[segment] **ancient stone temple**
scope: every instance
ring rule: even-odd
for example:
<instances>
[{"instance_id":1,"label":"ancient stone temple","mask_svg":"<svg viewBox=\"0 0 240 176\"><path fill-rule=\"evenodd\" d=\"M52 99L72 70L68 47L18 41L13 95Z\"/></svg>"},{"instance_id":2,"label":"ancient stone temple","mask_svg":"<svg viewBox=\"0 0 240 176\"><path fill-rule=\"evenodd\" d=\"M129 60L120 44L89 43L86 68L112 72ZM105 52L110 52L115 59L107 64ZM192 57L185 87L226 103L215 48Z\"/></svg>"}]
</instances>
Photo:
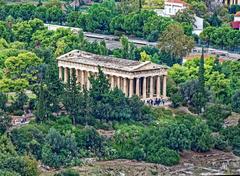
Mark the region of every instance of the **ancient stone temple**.
<instances>
[{"instance_id":1,"label":"ancient stone temple","mask_svg":"<svg viewBox=\"0 0 240 176\"><path fill-rule=\"evenodd\" d=\"M58 62L59 72L59 79L64 81L65 83L69 81L69 79L73 72L75 72L77 82L83 87L89 89L91 85L88 79L90 75L96 75L98 72L98 66L100 66L106 76L108 77L111 88L117 87L121 89L125 94L127 96L131 97L132 95L136 95L140 96L143 100L157 98L166 98L166 90L167 70L167 66L157 65L159 64L154 64L149 61L143 62L124 59L115 58L106 56L102 56L78 50L74 50L57 58Z\"/></svg>"}]
</instances>

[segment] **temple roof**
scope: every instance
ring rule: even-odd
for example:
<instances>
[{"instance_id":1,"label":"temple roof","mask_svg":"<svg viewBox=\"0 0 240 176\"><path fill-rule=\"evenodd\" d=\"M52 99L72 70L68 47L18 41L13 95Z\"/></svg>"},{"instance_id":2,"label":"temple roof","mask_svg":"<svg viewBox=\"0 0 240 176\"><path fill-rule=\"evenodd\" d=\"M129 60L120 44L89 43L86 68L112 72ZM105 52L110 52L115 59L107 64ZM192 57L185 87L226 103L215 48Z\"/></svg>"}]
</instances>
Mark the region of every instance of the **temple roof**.
<instances>
[{"instance_id":1,"label":"temple roof","mask_svg":"<svg viewBox=\"0 0 240 176\"><path fill-rule=\"evenodd\" d=\"M165 3L170 3L181 4L185 6L188 6L188 3L184 2L186 1L180 0L165 0Z\"/></svg>"},{"instance_id":2,"label":"temple roof","mask_svg":"<svg viewBox=\"0 0 240 176\"><path fill-rule=\"evenodd\" d=\"M169 67L152 63L149 61L143 62L130 60L126 59L114 58L114 57L98 55L83 51L79 50L74 50L61 56L56 59L59 61L67 61L80 64L98 66L106 68L114 69L119 70L128 71L132 72L133 71L155 70L160 69L166 69Z\"/></svg>"}]
</instances>

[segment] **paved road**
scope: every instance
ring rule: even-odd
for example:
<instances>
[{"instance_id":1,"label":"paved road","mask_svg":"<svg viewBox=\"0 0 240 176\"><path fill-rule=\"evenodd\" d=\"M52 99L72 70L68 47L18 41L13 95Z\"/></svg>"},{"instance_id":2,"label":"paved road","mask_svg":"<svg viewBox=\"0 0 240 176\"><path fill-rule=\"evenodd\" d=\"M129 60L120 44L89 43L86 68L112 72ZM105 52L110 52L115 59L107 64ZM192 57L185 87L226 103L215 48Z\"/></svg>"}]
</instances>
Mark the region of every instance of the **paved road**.
<instances>
[{"instance_id":1,"label":"paved road","mask_svg":"<svg viewBox=\"0 0 240 176\"><path fill-rule=\"evenodd\" d=\"M84 36L85 36L87 40L92 42L95 41L102 41L104 40L108 49L113 49L120 48L121 46L121 44L119 40L119 37L112 35L107 35L94 33L88 32L84 32ZM239 60L240 62L240 54L233 53L223 50L222 50L210 48L206 49L206 54L215 55L219 55L221 59L228 60ZM129 41L134 43L137 47L148 46L157 46L157 42L149 42L145 40L133 38L129 38ZM59 28L70 28L72 31L77 32L81 31L81 29L79 28L64 26L48 24L45 24L46 28L47 26L49 30L56 30ZM201 54L201 48L199 47L195 47L190 54L191 55L196 55Z\"/></svg>"}]
</instances>

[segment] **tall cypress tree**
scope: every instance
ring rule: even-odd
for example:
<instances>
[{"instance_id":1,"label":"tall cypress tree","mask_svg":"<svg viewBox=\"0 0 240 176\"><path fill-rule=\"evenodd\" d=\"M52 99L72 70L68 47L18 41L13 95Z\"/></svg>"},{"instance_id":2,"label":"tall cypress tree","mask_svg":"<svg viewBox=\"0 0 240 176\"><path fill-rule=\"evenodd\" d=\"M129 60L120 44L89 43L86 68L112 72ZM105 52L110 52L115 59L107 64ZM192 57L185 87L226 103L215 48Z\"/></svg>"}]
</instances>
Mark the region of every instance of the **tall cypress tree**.
<instances>
[{"instance_id":1,"label":"tall cypress tree","mask_svg":"<svg viewBox=\"0 0 240 176\"><path fill-rule=\"evenodd\" d=\"M202 47L202 53L199 63L198 79L199 83L199 100L200 110L201 108L200 112L204 111L204 108L206 103L206 99L205 84L205 78L204 73L205 75L204 60L204 47Z\"/></svg>"},{"instance_id":2,"label":"tall cypress tree","mask_svg":"<svg viewBox=\"0 0 240 176\"><path fill-rule=\"evenodd\" d=\"M204 49L202 46L202 54L200 59L199 66L198 76L200 87L201 92L204 93L205 82L204 77L205 72L204 65Z\"/></svg>"}]
</instances>

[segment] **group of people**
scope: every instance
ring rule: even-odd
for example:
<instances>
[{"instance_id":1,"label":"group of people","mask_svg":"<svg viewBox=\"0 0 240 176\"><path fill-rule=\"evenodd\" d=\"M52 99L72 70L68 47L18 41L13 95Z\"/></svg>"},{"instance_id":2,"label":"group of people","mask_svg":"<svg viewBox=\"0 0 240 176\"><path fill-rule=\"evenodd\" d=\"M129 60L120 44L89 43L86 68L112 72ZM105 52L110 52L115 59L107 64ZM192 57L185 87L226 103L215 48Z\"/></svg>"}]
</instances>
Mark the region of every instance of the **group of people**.
<instances>
[{"instance_id":1,"label":"group of people","mask_svg":"<svg viewBox=\"0 0 240 176\"><path fill-rule=\"evenodd\" d=\"M167 101L166 99L160 98L156 98L152 99L144 100L144 103L152 106L164 106Z\"/></svg>"}]
</instances>

